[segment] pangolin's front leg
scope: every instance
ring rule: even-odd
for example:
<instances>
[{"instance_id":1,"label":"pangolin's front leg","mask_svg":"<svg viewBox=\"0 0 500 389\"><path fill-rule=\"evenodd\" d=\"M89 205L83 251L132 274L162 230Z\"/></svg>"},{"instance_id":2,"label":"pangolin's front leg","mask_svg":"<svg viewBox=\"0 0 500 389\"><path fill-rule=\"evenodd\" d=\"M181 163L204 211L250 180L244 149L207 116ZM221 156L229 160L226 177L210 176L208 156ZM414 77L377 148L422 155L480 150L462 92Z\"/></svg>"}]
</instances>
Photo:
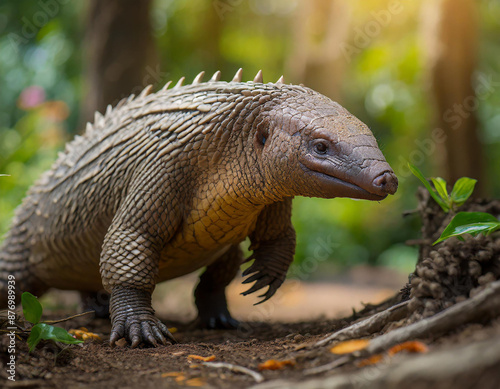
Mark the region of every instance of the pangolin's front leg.
<instances>
[{"instance_id":1,"label":"pangolin's front leg","mask_svg":"<svg viewBox=\"0 0 500 389\"><path fill-rule=\"evenodd\" d=\"M198 311L198 325L205 328L215 329L217 328L228 329L237 328L239 324L238 320L233 319L228 311L225 290L226 286L234 279L243 260L243 255L239 245L232 245L229 250L213 263L206 270L200 277L200 281L195 290L195 300Z\"/></svg>"},{"instance_id":2,"label":"pangolin's front leg","mask_svg":"<svg viewBox=\"0 0 500 389\"><path fill-rule=\"evenodd\" d=\"M249 261L255 259L254 263L247 269L243 272L243 276L251 275L242 283L250 283L255 281L255 284L248 290L241 294L246 295L268 286L268 290L262 295L258 297L264 297L258 304L262 303L272 297L284 281L289 267L293 260L296 246L295 231L291 222L291 216L292 198L288 198L283 201L266 206L261 212L258 218L254 232L250 236L251 244L250 249L254 253L246 260Z\"/></svg>"},{"instance_id":3,"label":"pangolin's front leg","mask_svg":"<svg viewBox=\"0 0 500 389\"><path fill-rule=\"evenodd\" d=\"M167 339L175 340L164 324L156 318L151 303L151 295L155 287L158 272L161 248L173 235L179 223L180 218L179 209L175 202L174 191L167 191L161 193L153 188L145 188L141 190L133 189L116 214L104 241L100 264L100 270L104 288L111 293L110 302L110 312L112 327L110 338L111 345L124 336L134 348L142 342L156 346L160 344L167 344ZM144 181L147 186L149 181Z\"/></svg>"}]
</instances>

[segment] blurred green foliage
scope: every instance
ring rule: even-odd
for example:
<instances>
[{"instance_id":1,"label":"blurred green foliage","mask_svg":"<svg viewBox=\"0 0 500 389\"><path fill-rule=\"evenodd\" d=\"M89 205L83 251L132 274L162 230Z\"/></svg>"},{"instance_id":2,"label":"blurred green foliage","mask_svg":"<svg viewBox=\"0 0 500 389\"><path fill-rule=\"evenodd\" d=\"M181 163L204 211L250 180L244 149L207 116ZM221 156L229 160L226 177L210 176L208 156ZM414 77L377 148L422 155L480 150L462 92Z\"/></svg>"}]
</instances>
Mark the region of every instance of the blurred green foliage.
<instances>
[{"instance_id":1,"label":"blurred green foliage","mask_svg":"<svg viewBox=\"0 0 500 389\"><path fill-rule=\"evenodd\" d=\"M416 207L414 195L418 182L411 178L406 164L409 155L419 149L434 127L430 107L431 102L425 88L425 66L419 32L420 2L405 2L402 12L359 52L349 58L341 86L342 104L367 124L375 134L384 153L400 178L400 189L396 195L380 203L344 199L326 200L299 198L295 200L294 222L298 233L297 261L317 257L318 241L326 242L329 258L340 266L364 263L385 264L409 270L416 258L416 250L404 245L404 240L418 236L419 221L415 217L401 218L402 211ZM11 175L0 180L0 234L6 231L14 209L18 205L29 186L41 172L48 168L67 139L83 129L76 128L82 89L82 45L85 9L85 2L54 1L57 9L46 13L46 20L42 18L44 1L2 0L0 11L0 172ZM200 70L213 71L220 69L223 73L222 79L229 80L239 67L244 67L244 77L249 80L259 69L263 69L265 81L275 80L283 73L291 50L298 0L252 0L244 1L206 0L155 0L151 16L162 64L162 82L185 76L192 79ZM480 16L480 53L477 73L500 83L499 42L500 21L500 2L493 0L478 1ZM500 89L494 88L492 93L482 100L478 112L490 172L492 193L500 195L500 182L496 179L499 163ZM357 0L352 2L352 31L373 19L373 11L386 7L389 0L365 1ZM34 85L41 87L45 95L41 103L31 108L23 91ZM226 4L222 19L210 9ZM432 153L421 168L432 172Z\"/></svg>"}]
</instances>

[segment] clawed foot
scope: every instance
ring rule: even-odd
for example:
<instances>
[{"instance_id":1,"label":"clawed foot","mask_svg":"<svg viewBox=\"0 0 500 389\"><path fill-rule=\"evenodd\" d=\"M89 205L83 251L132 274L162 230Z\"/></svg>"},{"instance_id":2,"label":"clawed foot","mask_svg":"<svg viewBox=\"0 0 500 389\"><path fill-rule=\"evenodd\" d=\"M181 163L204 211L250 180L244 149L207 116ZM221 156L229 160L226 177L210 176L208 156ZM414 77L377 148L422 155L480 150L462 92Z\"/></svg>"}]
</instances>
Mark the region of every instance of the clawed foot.
<instances>
[{"instance_id":1,"label":"clawed foot","mask_svg":"<svg viewBox=\"0 0 500 389\"><path fill-rule=\"evenodd\" d=\"M228 310L224 290L213 292L206 291L198 288L195 293L196 299L196 303L198 310L198 318L196 322L196 327L210 329L237 329L240 323L237 320L233 319Z\"/></svg>"},{"instance_id":2,"label":"clawed foot","mask_svg":"<svg viewBox=\"0 0 500 389\"><path fill-rule=\"evenodd\" d=\"M154 311L151 306L151 295L147 292L129 288L121 288L113 290L110 308L111 314L112 328L110 338L110 343L113 347L119 339L124 338L131 344L132 349L143 343L156 347L161 344L168 345L167 338L172 343L178 343L168 329L167 326L154 316Z\"/></svg>"},{"instance_id":3,"label":"clawed foot","mask_svg":"<svg viewBox=\"0 0 500 389\"><path fill-rule=\"evenodd\" d=\"M237 329L240 324L236 319L232 318L228 311L227 313L220 313L208 316L201 317L201 316L198 317L196 325L200 328L213 329Z\"/></svg>"},{"instance_id":4,"label":"clawed foot","mask_svg":"<svg viewBox=\"0 0 500 389\"><path fill-rule=\"evenodd\" d=\"M263 288L268 286L268 290L263 294L257 297L263 297L263 299L254 305L260 304L266 301L273 296L282 284L284 280L284 276L276 272L271 269L267 269L265 265L255 260L255 262L241 274L244 276L250 276L241 283L247 284L255 281L255 284L249 289L241 294L245 296Z\"/></svg>"},{"instance_id":5,"label":"clawed foot","mask_svg":"<svg viewBox=\"0 0 500 389\"><path fill-rule=\"evenodd\" d=\"M156 347L160 344L167 345L168 343L167 339L169 339L171 343L178 343L168 329L167 326L154 316L146 314L140 315L131 314L126 317L121 317L114 320L110 338L110 343L113 347L119 339L124 338L131 343L131 347L134 348L143 343L149 344Z\"/></svg>"}]
</instances>

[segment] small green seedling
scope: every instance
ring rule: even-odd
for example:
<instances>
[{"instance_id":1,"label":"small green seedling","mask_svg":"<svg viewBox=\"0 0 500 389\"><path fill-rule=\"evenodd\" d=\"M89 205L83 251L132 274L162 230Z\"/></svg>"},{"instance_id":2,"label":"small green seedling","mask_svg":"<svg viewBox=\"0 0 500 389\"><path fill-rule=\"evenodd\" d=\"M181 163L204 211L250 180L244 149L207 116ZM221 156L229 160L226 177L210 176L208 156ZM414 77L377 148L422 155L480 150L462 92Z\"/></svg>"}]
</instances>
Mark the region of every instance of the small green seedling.
<instances>
[{"instance_id":1,"label":"small green seedling","mask_svg":"<svg viewBox=\"0 0 500 389\"><path fill-rule=\"evenodd\" d=\"M446 181L440 177L434 177L430 179L435 187L433 189L427 180L423 175L418 168L410 163L407 163L411 171L423 184L429 192L432 198L439 204L443 211L447 213L463 205L473 192L477 180L466 177L463 177L456 181L450 194L448 193Z\"/></svg>"},{"instance_id":2,"label":"small green seedling","mask_svg":"<svg viewBox=\"0 0 500 389\"><path fill-rule=\"evenodd\" d=\"M40 321L43 309L37 298L29 292L24 292L21 296L22 307L24 316L26 320L34 325L31 330L28 340L29 352L31 352L41 340L49 340L56 341L68 344L78 344L84 342L76 339L65 330L63 328L54 326Z\"/></svg>"},{"instance_id":3,"label":"small green seedling","mask_svg":"<svg viewBox=\"0 0 500 389\"><path fill-rule=\"evenodd\" d=\"M464 204L466 200L470 197L474 189L477 180L466 177L463 177L456 181L451 194L448 194L446 181L440 177L430 178L435 188L432 188L428 181L423 175L418 168L409 163L409 167L412 172L424 185L429 192L432 198L440 205L444 212L449 212L454 210ZM456 237L460 240L464 240L463 235L468 234L476 236L482 233L488 235L500 229L500 221L492 214L481 212L459 212L454 217L442 233L439 239L434 242L433 245L437 244L451 237Z\"/></svg>"}]
</instances>

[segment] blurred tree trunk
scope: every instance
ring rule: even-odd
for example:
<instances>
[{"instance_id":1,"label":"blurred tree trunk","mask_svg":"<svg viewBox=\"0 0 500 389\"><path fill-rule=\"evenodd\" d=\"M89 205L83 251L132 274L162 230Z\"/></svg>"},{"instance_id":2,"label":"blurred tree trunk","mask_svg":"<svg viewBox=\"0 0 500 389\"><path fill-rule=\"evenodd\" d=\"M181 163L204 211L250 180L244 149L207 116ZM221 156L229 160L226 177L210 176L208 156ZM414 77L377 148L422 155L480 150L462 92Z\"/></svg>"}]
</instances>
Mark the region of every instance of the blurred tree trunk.
<instances>
[{"instance_id":1,"label":"blurred tree trunk","mask_svg":"<svg viewBox=\"0 0 500 389\"><path fill-rule=\"evenodd\" d=\"M477 5L475 0L432 0L426 6L423 13L424 19L423 23L427 61L437 126L445 131L446 137L444 141L437 144L438 173L452 183L462 176L466 176L478 179L478 193L484 192L486 182L483 178L483 165L482 148L478 133L477 109L479 101L473 86L473 75L477 60L478 32Z\"/></svg>"},{"instance_id":2,"label":"blurred tree trunk","mask_svg":"<svg viewBox=\"0 0 500 389\"><path fill-rule=\"evenodd\" d=\"M160 74L155 45L152 34L150 18L151 0L90 0L88 8L85 42L86 48L85 65L86 69L85 80L86 93L81 114L81 122L91 121L95 111L104 112L108 104L114 105L122 98L138 92L148 85L160 81Z\"/></svg>"},{"instance_id":3,"label":"blurred tree trunk","mask_svg":"<svg viewBox=\"0 0 500 389\"><path fill-rule=\"evenodd\" d=\"M205 8L199 24L199 28L198 35L195 42L196 47L200 50L200 63L201 63L199 71L212 69L214 71L223 69L224 65L224 61L221 55L220 43L225 19L220 17L213 5L213 0L207 0L204 4Z\"/></svg>"},{"instance_id":4,"label":"blurred tree trunk","mask_svg":"<svg viewBox=\"0 0 500 389\"><path fill-rule=\"evenodd\" d=\"M343 55L341 49L342 44L347 40L350 21L350 7L349 2L336 0L311 0L299 2L299 9L296 13L297 17L293 23L294 39L294 45L291 55L288 59L288 69L293 81L303 83L307 86L335 100L339 100L339 86L347 61Z\"/></svg>"}]
</instances>

